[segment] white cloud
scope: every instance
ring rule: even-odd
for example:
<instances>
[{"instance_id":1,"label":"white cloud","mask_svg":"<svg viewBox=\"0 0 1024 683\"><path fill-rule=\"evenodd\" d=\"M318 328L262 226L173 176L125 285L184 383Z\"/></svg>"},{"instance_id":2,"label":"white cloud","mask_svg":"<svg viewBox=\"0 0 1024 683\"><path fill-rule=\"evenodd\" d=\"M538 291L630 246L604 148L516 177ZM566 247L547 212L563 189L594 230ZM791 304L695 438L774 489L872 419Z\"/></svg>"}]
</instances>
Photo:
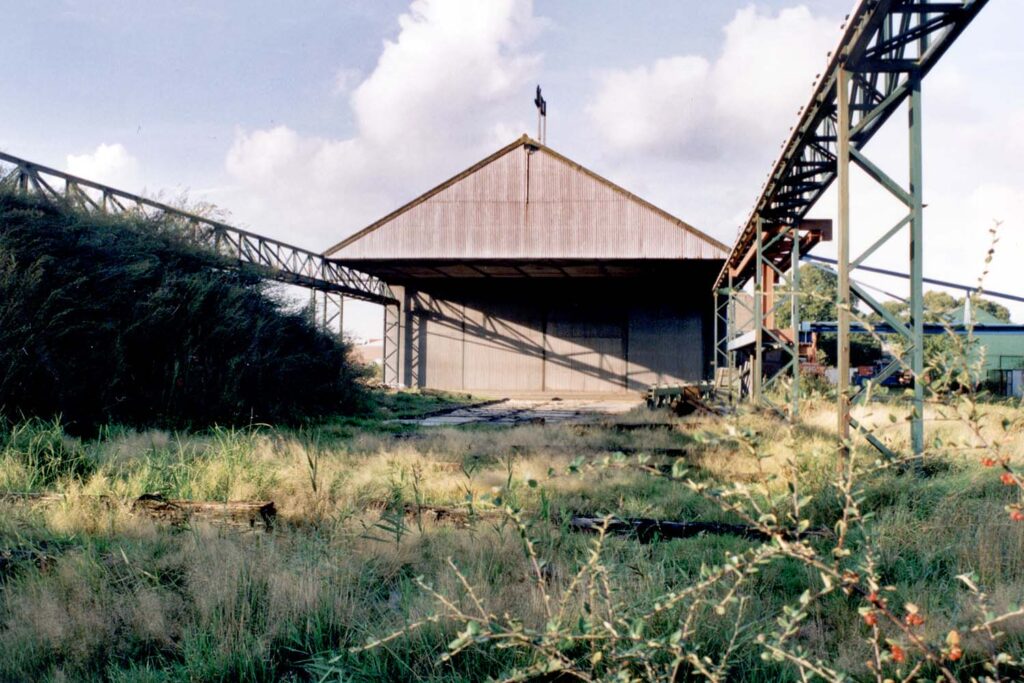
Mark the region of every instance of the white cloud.
<instances>
[{"instance_id":1,"label":"white cloud","mask_svg":"<svg viewBox=\"0 0 1024 683\"><path fill-rule=\"evenodd\" d=\"M394 41L386 41L375 69L359 84L357 73L344 68L335 74L335 87L347 92L356 127L353 136L341 140L308 136L285 125L267 129L239 130L224 162L236 188L222 199L236 217L262 233L316 250L323 250L509 141L526 129L533 80L541 59L526 48L544 25L532 14L532 0L414 0L399 20L400 31ZM378 307L357 302L346 303L346 331L364 337L380 336L381 315ZM507 111L523 111L522 119L510 118Z\"/></svg>"},{"instance_id":2,"label":"white cloud","mask_svg":"<svg viewBox=\"0 0 1024 683\"><path fill-rule=\"evenodd\" d=\"M399 20L401 31L395 42L387 42L374 72L354 92L352 102L361 135L367 140L379 144L411 143L420 147L428 140L437 145L461 141L465 133L481 127L488 128L488 117L481 117L489 106L505 103L509 96L520 91L538 65L538 56L522 52L523 45L537 33L541 24L532 17L532 3L527 0L502 0L483 2L476 0L416 0Z\"/></svg>"},{"instance_id":3,"label":"white cloud","mask_svg":"<svg viewBox=\"0 0 1024 683\"><path fill-rule=\"evenodd\" d=\"M724 30L725 38L720 55L713 61L698 55L669 56L633 69L613 70L600 75L598 91L586 109L604 140L615 150L686 157L717 158L769 140L781 142L799 107L807 101L815 75L824 69L827 51L835 44L839 30L834 20L815 17L805 5L782 10L776 15L763 14L752 6L739 10Z\"/></svg>"},{"instance_id":4,"label":"white cloud","mask_svg":"<svg viewBox=\"0 0 1024 683\"><path fill-rule=\"evenodd\" d=\"M129 154L126 148L121 143L109 144L102 143L93 152L79 155L66 155L66 167L69 173L90 180L125 189L136 189L139 182L139 164L136 158Z\"/></svg>"},{"instance_id":5,"label":"white cloud","mask_svg":"<svg viewBox=\"0 0 1024 683\"><path fill-rule=\"evenodd\" d=\"M239 130L226 159L226 169L239 186L230 201L234 214L262 231L313 249L325 248L510 140L509 130L524 131L528 114L528 95L541 58L525 49L544 24L532 15L531 0L415 0L399 19L400 30L394 41L386 41L375 69L352 90L349 101L355 120L355 135L344 139L313 138L284 125L268 129ZM523 120L508 119L517 97L523 101Z\"/></svg>"},{"instance_id":6,"label":"white cloud","mask_svg":"<svg viewBox=\"0 0 1024 683\"><path fill-rule=\"evenodd\" d=\"M335 95L347 95L360 80L362 76L362 72L359 69L350 67L341 67L336 71L334 76L333 91Z\"/></svg>"}]
</instances>

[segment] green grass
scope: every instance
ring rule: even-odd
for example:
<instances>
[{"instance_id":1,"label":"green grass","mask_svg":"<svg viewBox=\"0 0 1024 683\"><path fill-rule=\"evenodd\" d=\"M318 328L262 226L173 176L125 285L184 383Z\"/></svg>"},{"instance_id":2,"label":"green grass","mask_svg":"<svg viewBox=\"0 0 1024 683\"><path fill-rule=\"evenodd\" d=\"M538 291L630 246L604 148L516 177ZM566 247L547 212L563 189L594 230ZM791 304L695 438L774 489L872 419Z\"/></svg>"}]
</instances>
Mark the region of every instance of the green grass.
<instances>
[{"instance_id":1,"label":"green grass","mask_svg":"<svg viewBox=\"0 0 1024 683\"><path fill-rule=\"evenodd\" d=\"M4 491L63 491L65 500L49 505L1 502L0 550L38 549L46 559L14 559L0 572L0 680L227 681L231 680L476 681L534 663L535 652L481 644L441 662L462 626L450 620L430 624L366 652L348 650L443 610L416 582L417 577L464 607L472 601L448 563L450 557L488 609L544 631L543 603L516 524L499 513L496 500L519 507L537 555L546 562L547 589L557 598L589 555L594 538L569 532L564 517L574 511L680 519L736 521L736 517L678 482L646 473L611 455L617 448L689 447L690 476L717 489L746 481L761 505L783 504L793 480L810 497L805 512L814 525L831 525L841 507L828 484L834 465L829 452L827 409L808 406L805 424L791 428L766 416L743 417L742 429L753 429L753 454L727 424L661 415L679 426L677 431L646 433L541 425L480 429L404 427L397 432L389 419L422 414L471 399L443 394L388 393L377 412L360 420L348 418L301 429L259 427L178 433L107 427L94 440L69 437L58 422L31 421L7 427L0 439L0 487ZM1010 523L1003 508L1018 496L974 455L948 451L931 453L924 478L890 469L865 475L858 495L870 520L871 544L850 543L858 557L870 552L894 606L914 601L927 616L926 633L939 640L974 617L959 573L976 573L998 612L1024 595L1024 524ZM617 616L628 618L648 610L668 592L696 584L716 564L760 547L756 541L714 535L641 545L629 537L608 538L600 562ZM729 678L760 681L799 680L792 664L764 660L756 635L777 630L776 619L821 581L817 573L790 558L764 564L743 588L743 625L726 669ZM273 533L245 533L200 523L186 529L170 528L131 513L129 502L144 491L203 500L275 500L282 520ZM870 651L857 597L835 592L813 605L795 640L812 655L864 679ZM719 614L708 603L699 607L693 639L712 660L727 652L737 617L735 603ZM400 503L471 506L479 517L468 524L436 522L428 515L401 516ZM1005 623L1005 648L1021 654L1024 623ZM983 644L969 641L961 672L978 665ZM647 625L652 637L671 632L677 622L665 616ZM1007 445L1019 454L1020 425L1010 428ZM992 424L1012 412L993 406ZM587 661L590 654L567 645L565 651ZM599 609L574 600L573 610ZM829 539L812 542L827 552Z\"/></svg>"}]
</instances>

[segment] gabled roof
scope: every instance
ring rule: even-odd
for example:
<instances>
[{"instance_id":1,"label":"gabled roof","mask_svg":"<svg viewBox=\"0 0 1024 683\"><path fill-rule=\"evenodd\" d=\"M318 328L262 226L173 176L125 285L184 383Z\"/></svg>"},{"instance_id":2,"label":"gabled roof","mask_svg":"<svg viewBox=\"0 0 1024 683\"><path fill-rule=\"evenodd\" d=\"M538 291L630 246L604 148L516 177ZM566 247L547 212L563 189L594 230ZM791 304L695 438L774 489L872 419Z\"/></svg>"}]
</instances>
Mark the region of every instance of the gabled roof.
<instances>
[{"instance_id":1,"label":"gabled roof","mask_svg":"<svg viewBox=\"0 0 1024 683\"><path fill-rule=\"evenodd\" d=\"M525 135L326 251L325 255L338 260L423 259L724 259L729 248L688 224Z\"/></svg>"},{"instance_id":2,"label":"gabled roof","mask_svg":"<svg viewBox=\"0 0 1024 683\"><path fill-rule=\"evenodd\" d=\"M985 310L977 306L971 306L971 312L972 324L994 325L1010 325L1011 323L1001 320ZM961 306L958 309L946 316L948 321L953 324L965 324L966 312L966 306Z\"/></svg>"}]
</instances>

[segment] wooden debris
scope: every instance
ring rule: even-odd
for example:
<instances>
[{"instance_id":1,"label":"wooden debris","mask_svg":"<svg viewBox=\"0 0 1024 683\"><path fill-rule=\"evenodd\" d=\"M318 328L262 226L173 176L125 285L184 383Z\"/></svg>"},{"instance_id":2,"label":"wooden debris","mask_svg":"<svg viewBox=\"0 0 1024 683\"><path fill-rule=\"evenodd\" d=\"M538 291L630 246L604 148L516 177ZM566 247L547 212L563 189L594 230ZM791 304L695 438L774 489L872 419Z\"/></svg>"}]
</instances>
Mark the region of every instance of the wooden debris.
<instances>
[{"instance_id":1,"label":"wooden debris","mask_svg":"<svg viewBox=\"0 0 1024 683\"><path fill-rule=\"evenodd\" d=\"M159 494L144 494L131 503L132 513L147 515L156 520L173 524L185 524L194 518L239 527L272 529L277 513L273 501L246 502L242 501L221 502L168 499ZM34 504L58 504L67 500L66 494L43 492L0 492L0 501ZM80 497L110 505L116 502L114 498L104 495L82 495Z\"/></svg>"},{"instance_id":2,"label":"wooden debris","mask_svg":"<svg viewBox=\"0 0 1024 683\"><path fill-rule=\"evenodd\" d=\"M653 456L684 457L690 454L690 449L685 447L613 447L609 446L593 447L583 444L547 444L538 446L528 446L512 445L512 450L518 455L527 455L545 452L567 452L575 454L586 453L594 454L619 453L626 455L633 455L644 454Z\"/></svg>"},{"instance_id":3,"label":"wooden debris","mask_svg":"<svg viewBox=\"0 0 1024 683\"><path fill-rule=\"evenodd\" d=\"M722 414L722 410L708 402L704 397L707 391L707 383L696 384L686 383L677 386L661 387L651 387L647 394L646 403L649 408L668 407L677 415L684 416L696 413L707 415L717 415Z\"/></svg>"},{"instance_id":4,"label":"wooden debris","mask_svg":"<svg viewBox=\"0 0 1024 683\"><path fill-rule=\"evenodd\" d=\"M624 432L630 432L644 430L675 430L680 426L675 423L667 422L639 422L635 423L621 422L589 422L587 423L575 423L571 426L577 431L582 432L589 430L600 429Z\"/></svg>"},{"instance_id":5,"label":"wooden debris","mask_svg":"<svg viewBox=\"0 0 1024 683\"><path fill-rule=\"evenodd\" d=\"M167 499L158 494L144 494L132 503L132 511L146 514L156 519L174 524L185 524L196 518L229 525L253 528L261 527L268 531L272 529L276 518L277 511L273 501L259 501L253 502L241 501L219 502Z\"/></svg>"},{"instance_id":6,"label":"wooden debris","mask_svg":"<svg viewBox=\"0 0 1024 683\"><path fill-rule=\"evenodd\" d=\"M717 522L681 521L669 521L646 518L612 518L607 524L607 533L619 535L635 535L640 543L649 543L657 538L666 539L682 539L694 537L703 534L732 535L754 540L768 541L771 537L758 529L748 525ZM574 530L587 533L598 533L606 523L604 518L592 516L574 516L570 519L569 527Z\"/></svg>"},{"instance_id":7,"label":"wooden debris","mask_svg":"<svg viewBox=\"0 0 1024 683\"><path fill-rule=\"evenodd\" d=\"M401 509L404 516L409 517L421 516L425 520L437 523L447 523L462 526L468 526L473 519L497 519L505 516L504 510L491 507L483 507L471 509L466 504L458 505L451 505L417 504L413 502L401 503ZM384 501L374 501L369 504L366 509L383 511L394 507L394 504Z\"/></svg>"},{"instance_id":8,"label":"wooden debris","mask_svg":"<svg viewBox=\"0 0 1024 683\"><path fill-rule=\"evenodd\" d=\"M67 498L66 494L43 492L2 492L0 495L0 501L9 502L37 503L44 504L54 504L64 502ZM107 500L107 496L90 496L98 500Z\"/></svg>"}]
</instances>

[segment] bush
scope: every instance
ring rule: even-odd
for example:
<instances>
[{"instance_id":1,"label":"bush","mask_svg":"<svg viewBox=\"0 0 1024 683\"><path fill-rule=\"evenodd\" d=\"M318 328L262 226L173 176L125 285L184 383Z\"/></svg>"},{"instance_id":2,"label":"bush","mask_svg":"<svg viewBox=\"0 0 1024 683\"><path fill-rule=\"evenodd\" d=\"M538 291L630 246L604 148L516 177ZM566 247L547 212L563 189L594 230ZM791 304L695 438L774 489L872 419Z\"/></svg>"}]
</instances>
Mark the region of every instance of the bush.
<instances>
[{"instance_id":1,"label":"bush","mask_svg":"<svg viewBox=\"0 0 1024 683\"><path fill-rule=\"evenodd\" d=\"M235 268L185 241L168 219L88 214L9 192L0 192L0 411L44 418L60 415L71 430L84 431L106 422L183 427L217 423L288 422L357 410L363 400L358 371L348 359L348 346L321 332L302 315L288 313L256 273Z\"/></svg>"}]
</instances>

